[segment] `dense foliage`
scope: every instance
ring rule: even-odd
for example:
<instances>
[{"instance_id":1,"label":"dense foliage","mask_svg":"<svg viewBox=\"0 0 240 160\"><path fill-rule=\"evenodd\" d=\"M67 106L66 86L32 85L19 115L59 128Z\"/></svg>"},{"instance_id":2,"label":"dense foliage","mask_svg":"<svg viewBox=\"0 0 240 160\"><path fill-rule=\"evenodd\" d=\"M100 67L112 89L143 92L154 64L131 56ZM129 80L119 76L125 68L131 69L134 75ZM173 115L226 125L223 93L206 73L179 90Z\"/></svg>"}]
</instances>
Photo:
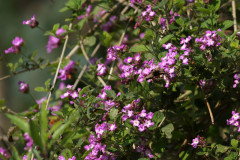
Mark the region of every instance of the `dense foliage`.
<instances>
[{"instance_id":1,"label":"dense foliage","mask_svg":"<svg viewBox=\"0 0 240 160\"><path fill-rule=\"evenodd\" d=\"M5 149L0 147L0 159L27 160L56 159L60 160L91 159L97 160L120 159L128 160L167 159L223 159L230 160L239 158L240 152L238 145L238 133L240 129L238 108L239 104L240 57L239 46L240 32L232 31L233 21L229 20L219 21L221 0L200 0L196 1L174 0L133 0L129 1L121 0L69 0L60 12L68 12L72 15L66 18L66 25L56 23L51 30L44 32L50 38L46 46L46 53L39 53L35 51L30 55L25 54L25 47L32 44L24 43L24 37L16 37L12 42L12 46L6 50L4 55L13 54L20 59L16 62L8 64L12 75L33 70L51 68L52 77L45 82L45 86L36 87L35 91L46 92L46 96L39 100L25 112L15 114L2 105L5 101L1 100L1 110L15 125L10 128ZM24 26L39 30L41 24L34 15L30 20L23 21ZM31 83L31 78L28 83L19 80L19 90L24 94L32 96L29 90ZM59 54L59 59L51 62L43 58L36 58L36 54L48 54ZM55 53L55 48L62 47L62 53Z\"/></svg>"}]
</instances>

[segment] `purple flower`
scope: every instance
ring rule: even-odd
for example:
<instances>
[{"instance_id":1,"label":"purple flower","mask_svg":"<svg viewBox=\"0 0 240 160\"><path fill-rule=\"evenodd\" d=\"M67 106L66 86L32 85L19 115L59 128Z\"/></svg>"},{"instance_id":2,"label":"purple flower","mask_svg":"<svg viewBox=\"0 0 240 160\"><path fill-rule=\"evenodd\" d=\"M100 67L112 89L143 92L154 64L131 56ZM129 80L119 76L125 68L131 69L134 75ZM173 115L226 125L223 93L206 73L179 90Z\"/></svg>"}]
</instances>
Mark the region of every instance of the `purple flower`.
<instances>
[{"instance_id":1,"label":"purple flower","mask_svg":"<svg viewBox=\"0 0 240 160\"><path fill-rule=\"evenodd\" d=\"M19 88L19 90L23 93L28 93L29 91L29 85L26 83L22 81L20 81L18 82Z\"/></svg>"},{"instance_id":2,"label":"purple flower","mask_svg":"<svg viewBox=\"0 0 240 160\"><path fill-rule=\"evenodd\" d=\"M6 150L0 147L0 154L6 158L8 157L8 155L6 151Z\"/></svg>"},{"instance_id":3,"label":"purple flower","mask_svg":"<svg viewBox=\"0 0 240 160\"><path fill-rule=\"evenodd\" d=\"M232 117L234 120L238 120L240 118L239 113L238 113L234 111L232 111Z\"/></svg>"},{"instance_id":4,"label":"purple flower","mask_svg":"<svg viewBox=\"0 0 240 160\"><path fill-rule=\"evenodd\" d=\"M36 101L39 106L39 110L41 108L41 104L46 100L47 100L47 97L43 97L42 99L36 100Z\"/></svg>"},{"instance_id":5,"label":"purple flower","mask_svg":"<svg viewBox=\"0 0 240 160\"><path fill-rule=\"evenodd\" d=\"M127 63L131 63L133 59L132 57L128 57L124 59L124 62Z\"/></svg>"},{"instance_id":6,"label":"purple flower","mask_svg":"<svg viewBox=\"0 0 240 160\"><path fill-rule=\"evenodd\" d=\"M18 37L14 37L16 38L12 41L13 46L17 47L21 47L21 46L24 42L23 38Z\"/></svg>"},{"instance_id":7,"label":"purple flower","mask_svg":"<svg viewBox=\"0 0 240 160\"><path fill-rule=\"evenodd\" d=\"M109 131L115 131L117 127L115 123L113 124L109 124Z\"/></svg>"},{"instance_id":8,"label":"purple flower","mask_svg":"<svg viewBox=\"0 0 240 160\"><path fill-rule=\"evenodd\" d=\"M23 38L17 37L15 37L12 42L13 46L6 50L5 49L5 54L11 53L15 53L16 54L20 52L21 48L21 46L22 46L24 42Z\"/></svg>"},{"instance_id":9,"label":"purple flower","mask_svg":"<svg viewBox=\"0 0 240 160\"><path fill-rule=\"evenodd\" d=\"M138 127L138 129L141 133L142 132L145 130L145 126L142 124L141 123Z\"/></svg>"},{"instance_id":10,"label":"purple flower","mask_svg":"<svg viewBox=\"0 0 240 160\"><path fill-rule=\"evenodd\" d=\"M58 157L58 160L65 160L65 157L61 155Z\"/></svg>"},{"instance_id":11,"label":"purple flower","mask_svg":"<svg viewBox=\"0 0 240 160\"><path fill-rule=\"evenodd\" d=\"M24 26L25 25L29 25L32 29L33 28L37 27L39 23L38 22L37 20L36 22L35 13L32 18L29 20L23 21Z\"/></svg>"},{"instance_id":12,"label":"purple flower","mask_svg":"<svg viewBox=\"0 0 240 160\"><path fill-rule=\"evenodd\" d=\"M144 126L146 126L148 128L152 127L154 124L155 123L150 120L145 120Z\"/></svg>"},{"instance_id":13,"label":"purple flower","mask_svg":"<svg viewBox=\"0 0 240 160\"><path fill-rule=\"evenodd\" d=\"M60 29L57 29L56 34L57 37L61 37L65 32L66 34L66 30L62 28L58 28Z\"/></svg>"},{"instance_id":14,"label":"purple flower","mask_svg":"<svg viewBox=\"0 0 240 160\"><path fill-rule=\"evenodd\" d=\"M72 75L76 70L76 68L74 68L75 62L71 60L64 68L65 69L60 69L59 72L60 74L57 78L61 79L62 81L66 80L68 79L66 78L71 79Z\"/></svg>"},{"instance_id":15,"label":"purple flower","mask_svg":"<svg viewBox=\"0 0 240 160\"><path fill-rule=\"evenodd\" d=\"M146 153L144 154L150 158L153 158L155 156L151 153L153 152L148 148L149 149L146 149L144 153Z\"/></svg>"},{"instance_id":16,"label":"purple flower","mask_svg":"<svg viewBox=\"0 0 240 160\"><path fill-rule=\"evenodd\" d=\"M197 148L197 146L199 142L199 140L197 136L196 139L195 137L192 141L192 144L191 145L195 148Z\"/></svg>"},{"instance_id":17,"label":"purple flower","mask_svg":"<svg viewBox=\"0 0 240 160\"><path fill-rule=\"evenodd\" d=\"M28 155L24 155L23 158L23 160L26 160L31 159L26 156ZM35 157L33 160L37 160Z\"/></svg>"},{"instance_id":18,"label":"purple flower","mask_svg":"<svg viewBox=\"0 0 240 160\"><path fill-rule=\"evenodd\" d=\"M58 48L60 40L60 39L51 35L50 34L48 43L46 47L47 48L47 52L50 53L52 52L52 49L57 48Z\"/></svg>"},{"instance_id":19,"label":"purple flower","mask_svg":"<svg viewBox=\"0 0 240 160\"><path fill-rule=\"evenodd\" d=\"M58 116L52 112L59 111L62 106L63 102L60 102L57 106L53 106L48 108L48 110L49 110L53 113L50 113L54 116Z\"/></svg>"},{"instance_id":20,"label":"purple flower","mask_svg":"<svg viewBox=\"0 0 240 160\"><path fill-rule=\"evenodd\" d=\"M106 68L105 64L98 64L97 73L98 71L97 75L102 76L104 76L106 74L107 66Z\"/></svg>"},{"instance_id":21,"label":"purple flower","mask_svg":"<svg viewBox=\"0 0 240 160\"><path fill-rule=\"evenodd\" d=\"M129 121L132 123L134 127L139 126L140 123L138 119L133 120Z\"/></svg>"},{"instance_id":22,"label":"purple flower","mask_svg":"<svg viewBox=\"0 0 240 160\"><path fill-rule=\"evenodd\" d=\"M32 139L29 135L28 133L24 133L25 140L27 143L26 144L26 148L25 146L24 150L28 150L32 148L33 144L33 140Z\"/></svg>"}]
</instances>

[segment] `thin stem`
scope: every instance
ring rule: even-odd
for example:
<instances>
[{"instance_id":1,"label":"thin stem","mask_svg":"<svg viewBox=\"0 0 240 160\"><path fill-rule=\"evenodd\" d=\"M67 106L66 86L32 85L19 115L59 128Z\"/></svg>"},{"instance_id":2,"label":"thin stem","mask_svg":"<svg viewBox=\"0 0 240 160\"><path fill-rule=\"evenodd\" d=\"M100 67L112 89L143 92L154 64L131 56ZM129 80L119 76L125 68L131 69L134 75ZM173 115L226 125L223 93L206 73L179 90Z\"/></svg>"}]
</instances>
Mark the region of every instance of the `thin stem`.
<instances>
[{"instance_id":1,"label":"thin stem","mask_svg":"<svg viewBox=\"0 0 240 160\"><path fill-rule=\"evenodd\" d=\"M210 105L207 99L207 97L202 87L201 88L204 95L204 99L206 103L209 113L211 120L212 125L214 125L214 119Z\"/></svg>"},{"instance_id":2,"label":"thin stem","mask_svg":"<svg viewBox=\"0 0 240 160\"><path fill-rule=\"evenodd\" d=\"M50 90L47 101L45 109L47 110L51 96L55 86L57 79L57 77L59 73L60 68L64 55L68 41L69 38L68 33L65 38L65 40L64 44L60 58L58 65L58 67L53 81L52 86L50 89ZM70 29L71 31L72 23L70 23L69 27L69 31Z\"/></svg>"},{"instance_id":3,"label":"thin stem","mask_svg":"<svg viewBox=\"0 0 240 160\"><path fill-rule=\"evenodd\" d=\"M232 0L232 13L234 25L234 32L237 31L237 25L236 12L236 4L235 0Z\"/></svg>"},{"instance_id":4,"label":"thin stem","mask_svg":"<svg viewBox=\"0 0 240 160\"><path fill-rule=\"evenodd\" d=\"M90 66L91 64L91 63L87 54L84 48L82 40L80 43L80 47L82 51L85 58L89 64ZM106 87L106 84L100 76L97 76L97 77L104 87L105 85Z\"/></svg>"},{"instance_id":5,"label":"thin stem","mask_svg":"<svg viewBox=\"0 0 240 160\"><path fill-rule=\"evenodd\" d=\"M70 52L66 57L66 59L71 59L71 58L78 50L80 46L78 45L76 45Z\"/></svg>"}]
</instances>

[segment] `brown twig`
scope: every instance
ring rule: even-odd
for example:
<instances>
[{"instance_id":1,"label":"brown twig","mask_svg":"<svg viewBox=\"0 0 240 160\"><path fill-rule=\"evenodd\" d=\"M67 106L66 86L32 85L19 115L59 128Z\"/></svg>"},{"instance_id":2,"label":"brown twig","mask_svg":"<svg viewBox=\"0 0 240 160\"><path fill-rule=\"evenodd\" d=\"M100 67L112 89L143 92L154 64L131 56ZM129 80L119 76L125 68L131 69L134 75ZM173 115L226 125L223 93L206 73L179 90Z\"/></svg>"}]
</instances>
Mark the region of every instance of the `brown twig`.
<instances>
[{"instance_id":1,"label":"brown twig","mask_svg":"<svg viewBox=\"0 0 240 160\"><path fill-rule=\"evenodd\" d=\"M166 118L166 117L165 115L164 117L158 126L159 129L165 120Z\"/></svg>"},{"instance_id":2,"label":"brown twig","mask_svg":"<svg viewBox=\"0 0 240 160\"><path fill-rule=\"evenodd\" d=\"M85 58L89 64L90 66L91 64L91 63L89 58L84 48L82 40L80 43L80 47L82 51ZM100 76L97 76L97 77L104 87L105 85L106 87L106 84Z\"/></svg>"},{"instance_id":3,"label":"brown twig","mask_svg":"<svg viewBox=\"0 0 240 160\"><path fill-rule=\"evenodd\" d=\"M53 79L52 87L50 89L49 94L47 100L47 102L45 108L47 110L50 100L51 96L55 86L59 72L60 68L64 55L68 41L69 38L68 33L65 37L65 40L61 55L59 61L56 73L55 74L54 81ZM69 28L70 31L72 27L72 23L70 23Z\"/></svg>"},{"instance_id":4,"label":"brown twig","mask_svg":"<svg viewBox=\"0 0 240 160\"><path fill-rule=\"evenodd\" d=\"M236 4L235 0L232 0L232 13L234 25L234 32L237 31L237 25L236 12Z\"/></svg>"},{"instance_id":5,"label":"brown twig","mask_svg":"<svg viewBox=\"0 0 240 160\"><path fill-rule=\"evenodd\" d=\"M204 99L206 103L209 113L211 120L212 125L214 125L214 119L210 105L207 99L207 97L202 87L201 88L204 95Z\"/></svg>"},{"instance_id":6,"label":"brown twig","mask_svg":"<svg viewBox=\"0 0 240 160\"><path fill-rule=\"evenodd\" d=\"M78 50L80 46L78 45L76 45L65 58L67 59L71 59L71 58Z\"/></svg>"},{"instance_id":7,"label":"brown twig","mask_svg":"<svg viewBox=\"0 0 240 160\"><path fill-rule=\"evenodd\" d=\"M82 77L87 68L88 65L84 65L84 66L79 75L74 83L73 87L72 88L73 90L76 89L77 84L78 84ZM101 45L101 43L98 43L98 44L93 51L90 57L92 57L90 58L94 57L95 53L96 54L99 49Z\"/></svg>"}]
</instances>

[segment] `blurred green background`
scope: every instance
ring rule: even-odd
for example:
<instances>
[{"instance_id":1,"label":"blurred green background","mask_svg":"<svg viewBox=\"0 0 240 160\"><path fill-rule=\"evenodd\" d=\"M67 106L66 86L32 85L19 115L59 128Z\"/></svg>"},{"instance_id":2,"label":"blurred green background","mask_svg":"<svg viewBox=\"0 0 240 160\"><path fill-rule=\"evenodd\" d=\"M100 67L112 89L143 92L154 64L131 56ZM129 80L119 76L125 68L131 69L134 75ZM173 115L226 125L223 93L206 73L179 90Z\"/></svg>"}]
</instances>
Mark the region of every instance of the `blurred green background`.
<instances>
[{"instance_id":1,"label":"blurred green background","mask_svg":"<svg viewBox=\"0 0 240 160\"><path fill-rule=\"evenodd\" d=\"M41 28L45 30L51 30L53 24L59 23L64 24L64 20L68 15L69 17L68 13L59 13L59 10L64 7L64 5L68 0L0 0L0 51L1 55L0 68L0 77L10 74L9 69L5 65L10 62L15 62L19 59L20 55L11 54L5 55L4 50L10 47L13 39L17 36L24 38L24 46L22 50L25 55L28 55L37 50L37 57L50 58L50 59L57 58L60 54L60 49L56 50L52 53L48 54L46 51L46 45L48 40L48 36L44 36L44 31L37 28L33 29L26 25L22 24L23 20L27 20L31 18L35 14ZM21 112L26 110L35 102L31 96L23 94L18 90L18 81L20 80L29 83L30 87L30 91L34 96L34 98L39 99L46 95L34 91L34 88L38 86L43 86L45 81L49 78L50 72L46 69L42 70L37 70L23 73L4 80L0 82L0 99L5 99L5 106L16 112ZM3 114L0 113L0 136L6 133L10 123Z\"/></svg>"}]
</instances>

